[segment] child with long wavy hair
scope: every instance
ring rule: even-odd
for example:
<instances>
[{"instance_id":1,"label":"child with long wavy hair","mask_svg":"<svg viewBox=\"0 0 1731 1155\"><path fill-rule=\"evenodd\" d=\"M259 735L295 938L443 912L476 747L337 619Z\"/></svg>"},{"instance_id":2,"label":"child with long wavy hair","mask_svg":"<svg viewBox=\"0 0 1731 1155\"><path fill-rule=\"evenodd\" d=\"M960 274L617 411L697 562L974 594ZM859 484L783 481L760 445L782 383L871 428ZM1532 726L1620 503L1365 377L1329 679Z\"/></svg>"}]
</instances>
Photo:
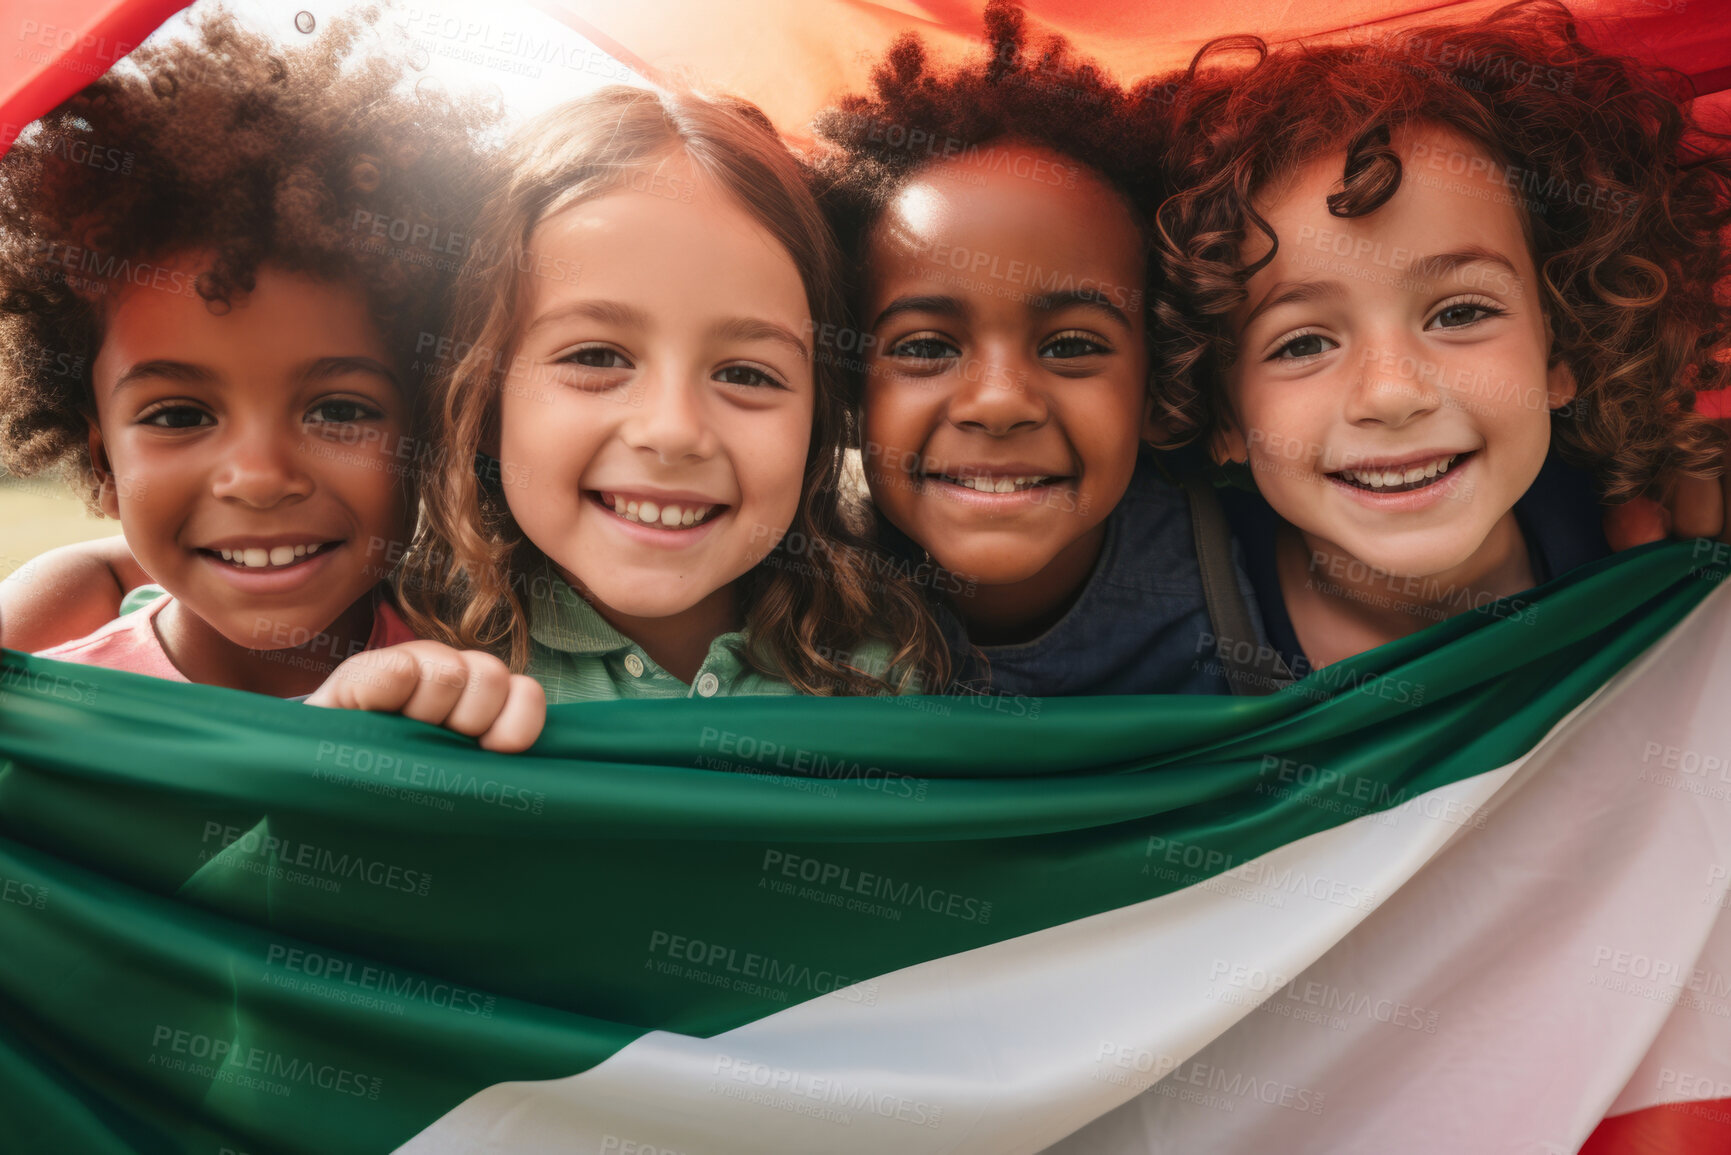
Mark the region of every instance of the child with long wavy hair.
<instances>
[{"instance_id":1,"label":"child with long wavy hair","mask_svg":"<svg viewBox=\"0 0 1731 1155\"><path fill-rule=\"evenodd\" d=\"M441 474L424 485L424 520L397 583L408 620L422 635L494 652L543 683L551 701L768 693L881 694L943 682L943 646L916 593L843 526L837 496L848 415L836 368L816 338L839 318L839 257L799 165L760 112L747 104L614 86L555 109L515 133L477 226L450 333L424 335L425 353L445 366L433 400Z\"/></svg>"},{"instance_id":2,"label":"child with long wavy hair","mask_svg":"<svg viewBox=\"0 0 1731 1155\"><path fill-rule=\"evenodd\" d=\"M1157 373L1163 421L1209 445L1217 462L1246 464L1260 496L1228 496L1236 529L1252 561L1265 627L1294 677L1475 607L1526 613L1518 593L1606 550L1591 503L1567 501L1571 465L1609 502L1661 493L1680 477L1712 477L1721 450L1713 427L1691 409L1695 393L1731 383L1725 310L1714 294L1728 269L1724 228L1731 219L1731 165L1690 119L1686 85L1584 45L1566 8L1544 4L1507 7L1481 22L1408 31L1372 42L1267 52L1257 40L1237 39L1204 47L1183 84L1172 174L1179 189L1157 212L1165 280L1158 301ZM1234 67L1234 53L1249 49L1255 61Z\"/></svg>"}]
</instances>

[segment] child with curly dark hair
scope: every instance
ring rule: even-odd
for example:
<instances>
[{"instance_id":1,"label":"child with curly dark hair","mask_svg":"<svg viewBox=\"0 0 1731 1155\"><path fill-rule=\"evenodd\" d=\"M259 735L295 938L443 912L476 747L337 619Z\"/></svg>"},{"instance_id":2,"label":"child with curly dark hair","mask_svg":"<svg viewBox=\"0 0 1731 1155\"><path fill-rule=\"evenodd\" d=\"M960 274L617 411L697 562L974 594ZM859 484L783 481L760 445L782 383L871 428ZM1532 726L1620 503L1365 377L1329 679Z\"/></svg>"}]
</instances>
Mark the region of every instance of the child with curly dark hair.
<instances>
[{"instance_id":1,"label":"child with curly dark hair","mask_svg":"<svg viewBox=\"0 0 1731 1155\"><path fill-rule=\"evenodd\" d=\"M1228 691L1226 678L1205 668L1212 625L1185 492L1147 448L1150 228L1138 206L1157 202L1166 189L1161 162L1170 92L1152 86L1129 92L1057 39L1034 44L1019 6L995 0L985 9L990 55L978 63L942 68L914 37L900 40L873 74L874 92L846 99L816 122L831 151L819 160L821 197L858 272L852 302L857 337L834 343L838 356L859 351L864 467L885 542L909 557L939 601L965 686L1011 695ZM1250 596L1220 527L1228 562L1211 576L1230 599Z\"/></svg>"},{"instance_id":2,"label":"child with curly dark hair","mask_svg":"<svg viewBox=\"0 0 1731 1155\"><path fill-rule=\"evenodd\" d=\"M1585 46L1565 8L1546 4L1508 7L1480 22L1402 32L1375 42L1275 51L1243 39L1205 46L1183 85L1172 173L1179 189L1157 213L1166 278L1157 303L1160 409L1168 429L1205 441L1217 461L1246 463L1261 497L1225 495L1257 580L1265 627L1294 677L1474 608L1523 613L1517 594L1605 550L1592 501L1570 502L1568 464L1584 470L1607 502L1656 493L1678 476L1711 477L1721 454L1714 428L1691 410L1695 392L1731 383L1725 311L1714 295L1728 268L1723 230L1731 217L1731 163L1708 152L1672 79ZM1255 50L1254 64L1230 67L1233 51Z\"/></svg>"},{"instance_id":3,"label":"child with curly dark hair","mask_svg":"<svg viewBox=\"0 0 1731 1155\"><path fill-rule=\"evenodd\" d=\"M413 640L382 583L409 535L415 510L417 344L436 332L456 259L439 255L464 218L466 190L490 116L474 106L422 100L402 89L403 69L384 56L350 59L363 21L338 21L312 45L285 53L220 12L197 24L197 39L156 42L43 118L0 160L0 454L13 474L62 470L96 510L121 521L127 557L98 545L8 591L7 615L31 619L28 602L46 592L62 631L93 633L40 651L49 657L329 704L398 710L478 736L495 749L521 748L540 730L539 688L490 658ZM349 658L404 641L414 653L394 667L331 677ZM143 608L108 621L134 568L167 591ZM126 172L87 162L121 151Z\"/></svg>"}]
</instances>

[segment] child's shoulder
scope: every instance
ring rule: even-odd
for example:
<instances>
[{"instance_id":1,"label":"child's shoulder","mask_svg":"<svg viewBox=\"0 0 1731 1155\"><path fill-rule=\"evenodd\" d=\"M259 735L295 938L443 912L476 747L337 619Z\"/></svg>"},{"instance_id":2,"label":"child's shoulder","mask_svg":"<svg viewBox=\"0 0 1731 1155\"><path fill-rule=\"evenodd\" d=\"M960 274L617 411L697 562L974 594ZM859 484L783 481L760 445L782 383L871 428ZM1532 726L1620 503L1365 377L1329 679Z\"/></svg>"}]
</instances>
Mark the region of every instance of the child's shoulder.
<instances>
[{"instance_id":1,"label":"child's shoulder","mask_svg":"<svg viewBox=\"0 0 1731 1155\"><path fill-rule=\"evenodd\" d=\"M189 680L171 662L155 632L154 617L173 600L157 587L146 587L128 596L127 601L138 605L85 637L37 652L38 657L126 671L181 682ZM147 590L155 592L153 597L138 597Z\"/></svg>"},{"instance_id":2,"label":"child's shoulder","mask_svg":"<svg viewBox=\"0 0 1731 1155\"><path fill-rule=\"evenodd\" d=\"M1108 585L1155 593L1200 588L1190 496L1182 482L1183 464L1145 450L1139 456L1131 482L1119 505L1113 510L1107 552L1096 569L1095 580Z\"/></svg>"}]
</instances>

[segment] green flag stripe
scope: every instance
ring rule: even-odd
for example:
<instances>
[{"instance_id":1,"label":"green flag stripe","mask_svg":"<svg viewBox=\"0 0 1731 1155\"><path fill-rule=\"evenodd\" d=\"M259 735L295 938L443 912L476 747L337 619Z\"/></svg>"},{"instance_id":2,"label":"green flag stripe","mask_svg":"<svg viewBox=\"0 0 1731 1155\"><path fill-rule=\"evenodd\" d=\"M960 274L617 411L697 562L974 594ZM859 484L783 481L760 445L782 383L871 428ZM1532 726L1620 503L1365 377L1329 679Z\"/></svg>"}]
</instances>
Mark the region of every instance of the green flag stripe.
<instances>
[{"instance_id":1,"label":"green flag stripe","mask_svg":"<svg viewBox=\"0 0 1731 1155\"><path fill-rule=\"evenodd\" d=\"M0 1080L0 1102L13 1098L7 1117L72 1119L94 1135L106 1124L124 1136L127 1150L181 1150L189 1133L219 1135L238 1150L378 1151L401 1142L480 1086L504 1079L550 1079L588 1068L644 1032L523 1003L404 968L386 968L118 883L0 838L0 877L19 901L0 903L0 983L8 994L26 996L5 1008L0 1062L30 1068L28 1036L40 1050L33 1080ZM76 1071L113 1106L55 1076L55 1068ZM100 1149L62 1139L43 1150Z\"/></svg>"},{"instance_id":2,"label":"green flag stripe","mask_svg":"<svg viewBox=\"0 0 1731 1155\"><path fill-rule=\"evenodd\" d=\"M888 971L1171 892L1295 839L1511 761L1711 591L1721 573L1696 568L1696 545L1641 549L1557 581L1516 617L1509 605L1462 617L1334 668L1272 699L1105 698L1044 701L1020 714L957 701L778 700L597 704L558 708L534 757L498 758L427 726L8 656L0 669L0 823L12 840L4 866L79 899L61 922L0 904L7 934L36 965L9 971L0 998L39 1017L37 1036L73 1048L56 1060L81 1071L112 1034L155 1036L162 1006L180 1007L204 1035L265 1056L364 1056L404 1107L357 1107L359 1122L312 1134L252 1088L215 1084L197 1104L198 1118L267 1119L285 1150L369 1150L409 1126L406 1116L500 1079L573 1074L651 1027L708 1035ZM297 949L300 965L428 977L524 1010L513 1022L385 1021L263 981ZM153 1086L134 1043L117 1061L139 1086ZM122 979L125 958L150 957L157 970ZM63 998L42 1002L41 975L60 974ZM466 1067L451 1054L456 1038L476 1056ZM90 1029L89 1006L105 1007L100 1031Z\"/></svg>"}]
</instances>

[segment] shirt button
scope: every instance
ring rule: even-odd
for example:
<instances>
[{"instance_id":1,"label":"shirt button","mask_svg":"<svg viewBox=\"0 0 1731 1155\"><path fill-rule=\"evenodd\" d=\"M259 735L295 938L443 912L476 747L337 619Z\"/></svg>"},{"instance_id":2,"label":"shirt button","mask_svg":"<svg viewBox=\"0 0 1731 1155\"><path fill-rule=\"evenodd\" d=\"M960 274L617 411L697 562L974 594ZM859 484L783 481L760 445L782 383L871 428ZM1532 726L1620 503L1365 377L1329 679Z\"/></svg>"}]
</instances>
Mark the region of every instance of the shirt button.
<instances>
[{"instance_id":1,"label":"shirt button","mask_svg":"<svg viewBox=\"0 0 1731 1155\"><path fill-rule=\"evenodd\" d=\"M641 677L645 670L645 665L641 658L635 653L628 653L623 661L627 672L634 678Z\"/></svg>"},{"instance_id":2,"label":"shirt button","mask_svg":"<svg viewBox=\"0 0 1731 1155\"><path fill-rule=\"evenodd\" d=\"M699 695L706 698L714 696L719 688L719 679L713 672L705 672L697 679L696 688Z\"/></svg>"}]
</instances>

